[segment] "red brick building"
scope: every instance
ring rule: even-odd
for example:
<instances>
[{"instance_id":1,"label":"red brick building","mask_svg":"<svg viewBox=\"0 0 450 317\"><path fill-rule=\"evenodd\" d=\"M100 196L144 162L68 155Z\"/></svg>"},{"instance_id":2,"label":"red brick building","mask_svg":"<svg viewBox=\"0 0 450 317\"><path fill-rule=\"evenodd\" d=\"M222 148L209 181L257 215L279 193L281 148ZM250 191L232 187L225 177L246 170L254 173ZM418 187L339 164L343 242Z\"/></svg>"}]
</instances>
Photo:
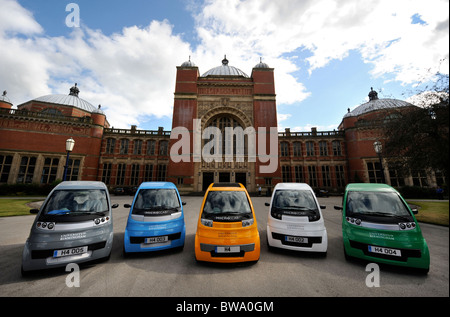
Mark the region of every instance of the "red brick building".
<instances>
[{"instance_id":1,"label":"red brick building","mask_svg":"<svg viewBox=\"0 0 450 317\"><path fill-rule=\"evenodd\" d=\"M72 136L76 143L69 162L67 180L101 180L111 187L134 187L145 181L172 181L184 193L201 192L213 181L241 182L253 193L261 186L264 192L279 182L306 182L316 189L322 188L339 193L348 182L382 182L380 161L372 144L378 140L382 142L383 122L414 106L401 100L391 99L379 99L373 89L369 94L369 101L347 112L337 130L329 131L291 132L289 128L282 132L277 132L277 119L274 69L261 62L254 66L249 76L241 70L230 65L225 57L221 65L201 74L198 67L190 60L177 67L174 98L172 130L166 132L162 127L155 131L139 130L134 126L129 129L110 128L105 115L101 109L80 98L77 86L71 88L69 95L50 95L37 98L13 108L5 93L0 98L0 183L31 183L46 184L62 178L66 158L65 141ZM441 176L433 172L412 171L410 175L400 175L383 163L383 172L387 183L394 186L413 185L430 187L441 181Z\"/></svg>"}]
</instances>

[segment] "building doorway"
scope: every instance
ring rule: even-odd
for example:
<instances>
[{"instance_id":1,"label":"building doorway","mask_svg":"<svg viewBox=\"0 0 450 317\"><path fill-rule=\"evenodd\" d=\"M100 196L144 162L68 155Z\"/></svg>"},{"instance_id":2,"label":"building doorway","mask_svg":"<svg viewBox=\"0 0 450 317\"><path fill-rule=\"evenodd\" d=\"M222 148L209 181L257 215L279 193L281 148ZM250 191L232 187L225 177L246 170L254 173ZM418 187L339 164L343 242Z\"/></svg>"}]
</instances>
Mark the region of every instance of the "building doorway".
<instances>
[{"instance_id":1,"label":"building doorway","mask_svg":"<svg viewBox=\"0 0 450 317\"><path fill-rule=\"evenodd\" d=\"M245 188L246 186L246 173L235 173L235 179L236 183L241 183Z\"/></svg>"},{"instance_id":2,"label":"building doorway","mask_svg":"<svg viewBox=\"0 0 450 317\"><path fill-rule=\"evenodd\" d=\"M231 178L230 177L230 173L228 172L219 172L219 182L230 182Z\"/></svg>"},{"instance_id":3,"label":"building doorway","mask_svg":"<svg viewBox=\"0 0 450 317\"><path fill-rule=\"evenodd\" d=\"M204 172L203 175L202 190L205 191L206 191L210 184L214 182L214 173L212 172Z\"/></svg>"}]
</instances>

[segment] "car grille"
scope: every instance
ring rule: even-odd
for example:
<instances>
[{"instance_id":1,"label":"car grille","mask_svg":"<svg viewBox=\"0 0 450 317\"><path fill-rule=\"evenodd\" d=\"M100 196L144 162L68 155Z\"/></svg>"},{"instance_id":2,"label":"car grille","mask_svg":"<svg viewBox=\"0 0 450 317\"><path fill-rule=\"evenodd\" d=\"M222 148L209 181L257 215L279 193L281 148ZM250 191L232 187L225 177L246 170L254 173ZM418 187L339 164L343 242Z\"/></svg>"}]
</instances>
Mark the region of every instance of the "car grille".
<instances>
[{"instance_id":1,"label":"car grille","mask_svg":"<svg viewBox=\"0 0 450 317\"><path fill-rule=\"evenodd\" d=\"M322 243L322 237L305 237L308 239L308 243L302 243L286 241L286 235L277 233L272 233L272 238L277 240L281 240L281 243L284 245L300 247L304 247L311 248L313 244L318 244Z\"/></svg>"},{"instance_id":2,"label":"car grille","mask_svg":"<svg viewBox=\"0 0 450 317\"><path fill-rule=\"evenodd\" d=\"M421 256L421 250L415 249L409 249L395 248L393 249L397 249L401 251L401 257L388 255L369 252L368 249L369 244L367 244L351 240L350 241L349 240L351 248L360 249L367 256L385 259L401 261L401 262L405 262L411 257L416 258L420 258Z\"/></svg>"},{"instance_id":3,"label":"car grille","mask_svg":"<svg viewBox=\"0 0 450 317\"><path fill-rule=\"evenodd\" d=\"M133 244L138 244L145 243L145 239L151 237L130 237L130 243ZM181 237L181 232L180 232L172 234L168 235L167 235L169 241L174 240L180 239Z\"/></svg>"},{"instance_id":4,"label":"car grille","mask_svg":"<svg viewBox=\"0 0 450 317\"><path fill-rule=\"evenodd\" d=\"M32 250L31 253L31 258L34 259L44 259L49 257L53 257L54 251L57 249L49 249L45 250ZM105 248L106 244L106 240L102 242L96 243L88 245L88 251L93 251ZM73 248L85 246L86 245L82 245L78 246L72 246L69 248ZM62 248L57 248L60 249L64 249Z\"/></svg>"}]
</instances>

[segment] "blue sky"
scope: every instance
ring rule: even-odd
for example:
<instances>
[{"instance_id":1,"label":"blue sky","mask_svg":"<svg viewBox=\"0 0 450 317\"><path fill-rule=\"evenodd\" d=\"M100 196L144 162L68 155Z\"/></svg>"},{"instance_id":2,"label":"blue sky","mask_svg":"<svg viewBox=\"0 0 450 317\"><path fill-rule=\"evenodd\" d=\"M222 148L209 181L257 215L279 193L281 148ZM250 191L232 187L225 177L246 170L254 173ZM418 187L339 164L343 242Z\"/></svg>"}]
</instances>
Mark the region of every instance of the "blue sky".
<instances>
[{"instance_id":1,"label":"blue sky","mask_svg":"<svg viewBox=\"0 0 450 317\"><path fill-rule=\"evenodd\" d=\"M371 87L378 91L380 98L407 99L417 91L417 82L426 83L437 71L448 75L449 35L448 0L379 0L368 3L355 0L336 1L268 0L172 0L168 1L148 0L86 0L72 1L79 7L80 27L69 27L66 23L66 7L71 1L52 0L0 0L0 89L8 91L8 97L15 106L34 98L49 94L66 94L75 81L81 89L80 97L95 105L101 105L113 127L126 128L136 124L139 129L153 130L161 126L170 131L176 68L189 58L198 66L201 74L220 64L225 53L231 64L249 74L260 58L275 70L279 130L289 127L293 131L310 131L312 126L321 131L337 129L346 111L366 102Z\"/></svg>"}]
</instances>

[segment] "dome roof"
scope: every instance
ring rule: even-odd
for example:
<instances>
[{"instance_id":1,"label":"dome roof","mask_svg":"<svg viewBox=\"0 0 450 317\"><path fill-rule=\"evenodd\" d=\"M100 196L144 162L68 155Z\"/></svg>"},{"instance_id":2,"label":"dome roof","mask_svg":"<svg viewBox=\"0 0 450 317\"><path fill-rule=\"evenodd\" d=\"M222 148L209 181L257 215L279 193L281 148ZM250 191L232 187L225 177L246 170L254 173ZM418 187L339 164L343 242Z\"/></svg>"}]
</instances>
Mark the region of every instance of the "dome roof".
<instances>
[{"instance_id":1,"label":"dome roof","mask_svg":"<svg viewBox=\"0 0 450 317\"><path fill-rule=\"evenodd\" d=\"M70 89L70 95L54 94L42 96L33 100L34 101L63 105L75 107L91 113L98 111L99 109L91 104L85 100L78 97L79 90L76 86L78 85L76 83L75 86Z\"/></svg>"},{"instance_id":2,"label":"dome roof","mask_svg":"<svg viewBox=\"0 0 450 317\"><path fill-rule=\"evenodd\" d=\"M184 62L181 66L182 67L196 67L196 66L191 60L190 56L189 55L189 60Z\"/></svg>"},{"instance_id":3,"label":"dome roof","mask_svg":"<svg viewBox=\"0 0 450 317\"><path fill-rule=\"evenodd\" d=\"M44 96L34 99L34 101L36 101L56 104L69 106L73 106L92 113L92 112L97 111L97 108L85 100L75 96L70 95L54 94L52 95L48 95Z\"/></svg>"},{"instance_id":4,"label":"dome roof","mask_svg":"<svg viewBox=\"0 0 450 317\"><path fill-rule=\"evenodd\" d=\"M391 109L405 107L410 107L414 105L405 101L400 100L396 99L378 99L377 93L371 87L371 91L369 94L369 102L362 104L354 109L352 112L349 108L348 113L344 115L344 118L357 116L374 111L386 109Z\"/></svg>"},{"instance_id":5,"label":"dome roof","mask_svg":"<svg viewBox=\"0 0 450 317\"><path fill-rule=\"evenodd\" d=\"M225 55L225 57L222 61L222 65L211 69L202 75L202 77L213 76L240 76L248 78L248 77L249 76L239 69L235 67L231 66L228 65L228 61Z\"/></svg>"},{"instance_id":6,"label":"dome roof","mask_svg":"<svg viewBox=\"0 0 450 317\"><path fill-rule=\"evenodd\" d=\"M270 68L267 63L262 62L262 58L260 58L260 63L258 63L258 64L253 67L255 68Z\"/></svg>"}]
</instances>

